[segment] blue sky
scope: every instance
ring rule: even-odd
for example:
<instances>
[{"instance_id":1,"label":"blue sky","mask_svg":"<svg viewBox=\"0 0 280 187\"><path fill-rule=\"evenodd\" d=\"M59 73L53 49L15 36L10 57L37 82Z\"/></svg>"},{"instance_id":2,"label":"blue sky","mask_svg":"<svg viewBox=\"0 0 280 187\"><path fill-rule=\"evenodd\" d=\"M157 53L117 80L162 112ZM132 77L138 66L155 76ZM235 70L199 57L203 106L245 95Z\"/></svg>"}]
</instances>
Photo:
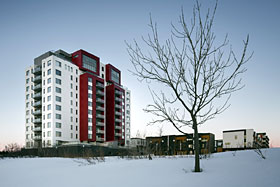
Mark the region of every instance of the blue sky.
<instances>
[{"instance_id":1,"label":"blue sky","mask_svg":"<svg viewBox=\"0 0 280 187\"><path fill-rule=\"evenodd\" d=\"M24 69L33 63L33 59L46 51L62 49L70 53L79 49L83 49L100 57L103 63L110 63L122 70L122 80L124 85L132 90L132 135L136 134L137 130L146 135L158 135L158 126L146 126L152 116L141 111L151 100L149 92L145 83L141 83L127 71L132 68L126 49L125 40L132 43L133 39L138 40L149 33L147 25L149 21L149 12L158 24L160 35L162 39L169 37L171 28L169 24L177 22L181 6L183 6L187 17L190 16L194 1L150 1L146 0L140 1L71 1L36 1L30 0L22 1L8 0L10 1L1 0L0 5L0 46L1 56L0 63L1 67L0 72L0 148L10 142L24 143ZM279 61L280 25L279 0L260 1L240 0L232 1L226 0L219 2L214 28L218 41L228 32L230 41L235 51L240 51L243 39L250 33L249 51L254 51L254 56L247 65L248 70L242 77L246 87L232 96L229 109L215 119L200 127L200 132L213 132L217 138L222 138L222 130L245 128L252 128L259 132L267 132L273 146L280 146L280 126L278 118L280 117L280 101L279 97L280 89L280 65ZM172 134L177 133L173 127L166 125L163 129L165 134ZM201 2L204 8L213 7L215 1L203 0ZM191 133L193 129L186 129Z\"/></svg>"}]
</instances>

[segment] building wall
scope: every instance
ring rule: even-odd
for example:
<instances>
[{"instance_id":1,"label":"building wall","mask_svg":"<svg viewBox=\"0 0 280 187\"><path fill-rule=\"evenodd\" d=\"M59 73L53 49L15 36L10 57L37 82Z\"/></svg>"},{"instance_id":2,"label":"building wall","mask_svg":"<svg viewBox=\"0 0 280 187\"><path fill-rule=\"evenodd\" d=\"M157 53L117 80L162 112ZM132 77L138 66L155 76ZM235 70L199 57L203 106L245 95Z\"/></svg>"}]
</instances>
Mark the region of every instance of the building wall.
<instances>
[{"instance_id":1,"label":"building wall","mask_svg":"<svg viewBox=\"0 0 280 187\"><path fill-rule=\"evenodd\" d=\"M130 116L131 112L131 94L130 90L127 89L129 88L124 88L124 105L125 107L124 114L123 118L125 119L125 126L122 126L126 129L123 129L123 133L125 133L125 145L128 146L130 145L131 127L131 120Z\"/></svg>"},{"instance_id":2,"label":"building wall","mask_svg":"<svg viewBox=\"0 0 280 187\"><path fill-rule=\"evenodd\" d=\"M223 148L226 149L235 149L252 148L254 145L255 133L253 129L242 129L240 130L235 130L227 131L223 131Z\"/></svg>"}]
</instances>

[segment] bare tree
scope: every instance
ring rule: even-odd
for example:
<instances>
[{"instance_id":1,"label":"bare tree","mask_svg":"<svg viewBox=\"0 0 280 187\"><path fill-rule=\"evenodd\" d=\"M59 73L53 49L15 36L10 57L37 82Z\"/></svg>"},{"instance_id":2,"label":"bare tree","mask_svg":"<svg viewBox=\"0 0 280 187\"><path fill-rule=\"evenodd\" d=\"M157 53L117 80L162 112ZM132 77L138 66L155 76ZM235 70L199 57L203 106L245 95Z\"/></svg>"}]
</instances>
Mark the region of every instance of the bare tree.
<instances>
[{"instance_id":1,"label":"bare tree","mask_svg":"<svg viewBox=\"0 0 280 187\"><path fill-rule=\"evenodd\" d=\"M7 144L5 147L3 151L6 152L16 152L21 150L20 144L19 146L17 143L10 143L11 144Z\"/></svg>"},{"instance_id":2,"label":"bare tree","mask_svg":"<svg viewBox=\"0 0 280 187\"><path fill-rule=\"evenodd\" d=\"M163 125L162 125L158 127L158 133L160 137L162 136L163 132Z\"/></svg>"},{"instance_id":3,"label":"bare tree","mask_svg":"<svg viewBox=\"0 0 280 187\"><path fill-rule=\"evenodd\" d=\"M180 133L186 134L185 126L190 126L194 132L195 156L195 172L200 172L199 154L200 150L199 145L198 126L213 118L224 111L229 107L228 103L231 93L241 89L245 85L242 85L240 75L246 71L244 64L251 58L252 54L247 55L247 48L249 40L249 34L243 43L243 47L240 58L237 57L231 47L226 35L222 43L216 44L216 36L213 30L214 19L217 7L217 1L213 11L208 10L204 15L201 11L201 4L197 1L193 9L193 16L188 24L182 8L178 25L171 24L172 28L171 37L162 43L160 41L157 28L157 24L153 22L151 16L149 27L151 31L147 38L142 37L144 44L150 51L146 54L135 39L133 45L126 42L131 61L135 69L132 73L141 81L145 80L149 83L158 83L164 86L164 91L157 92L154 90L150 89L154 103L148 105L144 111L154 114L157 118L149 123L151 124L167 122L172 124Z\"/></svg>"}]
</instances>

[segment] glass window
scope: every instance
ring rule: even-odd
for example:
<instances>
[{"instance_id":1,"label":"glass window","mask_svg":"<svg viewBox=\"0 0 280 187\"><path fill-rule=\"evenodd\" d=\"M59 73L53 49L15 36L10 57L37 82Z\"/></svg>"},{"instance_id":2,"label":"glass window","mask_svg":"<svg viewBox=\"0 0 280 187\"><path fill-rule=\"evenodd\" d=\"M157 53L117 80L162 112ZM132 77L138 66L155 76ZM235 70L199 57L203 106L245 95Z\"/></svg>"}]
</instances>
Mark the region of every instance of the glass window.
<instances>
[{"instance_id":1,"label":"glass window","mask_svg":"<svg viewBox=\"0 0 280 187\"><path fill-rule=\"evenodd\" d=\"M56 123L56 128L61 128L61 123L57 122Z\"/></svg>"},{"instance_id":2,"label":"glass window","mask_svg":"<svg viewBox=\"0 0 280 187\"><path fill-rule=\"evenodd\" d=\"M51 91L51 87L48 87L47 90L48 93L52 92Z\"/></svg>"},{"instance_id":3,"label":"glass window","mask_svg":"<svg viewBox=\"0 0 280 187\"><path fill-rule=\"evenodd\" d=\"M114 81L116 83L120 84L119 77L120 77L120 73L116 71L113 69L111 69L111 77L112 81Z\"/></svg>"},{"instance_id":4,"label":"glass window","mask_svg":"<svg viewBox=\"0 0 280 187\"><path fill-rule=\"evenodd\" d=\"M70 96L73 97L73 92L70 92Z\"/></svg>"},{"instance_id":5,"label":"glass window","mask_svg":"<svg viewBox=\"0 0 280 187\"><path fill-rule=\"evenodd\" d=\"M56 83L60 85L61 85L61 79L56 78Z\"/></svg>"},{"instance_id":6,"label":"glass window","mask_svg":"<svg viewBox=\"0 0 280 187\"><path fill-rule=\"evenodd\" d=\"M56 110L61 111L61 105L56 105Z\"/></svg>"},{"instance_id":7,"label":"glass window","mask_svg":"<svg viewBox=\"0 0 280 187\"><path fill-rule=\"evenodd\" d=\"M56 100L57 102L61 102L61 97L57 96L56 95Z\"/></svg>"},{"instance_id":8,"label":"glass window","mask_svg":"<svg viewBox=\"0 0 280 187\"><path fill-rule=\"evenodd\" d=\"M56 65L57 67L61 67L61 62L57 61L56 60Z\"/></svg>"},{"instance_id":9,"label":"glass window","mask_svg":"<svg viewBox=\"0 0 280 187\"><path fill-rule=\"evenodd\" d=\"M70 88L73 89L73 85L74 84L70 83Z\"/></svg>"},{"instance_id":10,"label":"glass window","mask_svg":"<svg viewBox=\"0 0 280 187\"><path fill-rule=\"evenodd\" d=\"M52 136L51 135L51 131L48 131L47 134L48 137Z\"/></svg>"},{"instance_id":11,"label":"glass window","mask_svg":"<svg viewBox=\"0 0 280 187\"><path fill-rule=\"evenodd\" d=\"M48 78L47 82L48 84L51 83L51 78Z\"/></svg>"},{"instance_id":12,"label":"glass window","mask_svg":"<svg viewBox=\"0 0 280 187\"><path fill-rule=\"evenodd\" d=\"M51 113L48 113L47 118L47 119L51 119Z\"/></svg>"},{"instance_id":13,"label":"glass window","mask_svg":"<svg viewBox=\"0 0 280 187\"><path fill-rule=\"evenodd\" d=\"M92 90L92 86L88 85L88 90Z\"/></svg>"},{"instance_id":14,"label":"glass window","mask_svg":"<svg viewBox=\"0 0 280 187\"><path fill-rule=\"evenodd\" d=\"M52 74L51 73L51 69L48 69L47 74L48 75Z\"/></svg>"},{"instance_id":15,"label":"glass window","mask_svg":"<svg viewBox=\"0 0 280 187\"><path fill-rule=\"evenodd\" d=\"M29 94L27 94L26 97L26 99L29 99Z\"/></svg>"},{"instance_id":16,"label":"glass window","mask_svg":"<svg viewBox=\"0 0 280 187\"><path fill-rule=\"evenodd\" d=\"M83 60L83 67L94 72L96 72L97 68L97 62L96 60L85 55L82 56Z\"/></svg>"},{"instance_id":17,"label":"glass window","mask_svg":"<svg viewBox=\"0 0 280 187\"><path fill-rule=\"evenodd\" d=\"M58 131L56 131L56 137L61 137L61 135L62 133Z\"/></svg>"},{"instance_id":18,"label":"glass window","mask_svg":"<svg viewBox=\"0 0 280 187\"><path fill-rule=\"evenodd\" d=\"M47 66L50 66L51 65L51 61L50 59L47 63Z\"/></svg>"},{"instance_id":19,"label":"glass window","mask_svg":"<svg viewBox=\"0 0 280 187\"><path fill-rule=\"evenodd\" d=\"M92 98L92 94L88 94L88 98Z\"/></svg>"},{"instance_id":20,"label":"glass window","mask_svg":"<svg viewBox=\"0 0 280 187\"><path fill-rule=\"evenodd\" d=\"M92 115L92 110L88 110L88 114Z\"/></svg>"},{"instance_id":21,"label":"glass window","mask_svg":"<svg viewBox=\"0 0 280 187\"><path fill-rule=\"evenodd\" d=\"M92 118L88 118L88 122L92 122Z\"/></svg>"},{"instance_id":22,"label":"glass window","mask_svg":"<svg viewBox=\"0 0 280 187\"><path fill-rule=\"evenodd\" d=\"M70 79L71 80L73 80L73 76L71 74Z\"/></svg>"},{"instance_id":23,"label":"glass window","mask_svg":"<svg viewBox=\"0 0 280 187\"><path fill-rule=\"evenodd\" d=\"M48 105L47 106L47 110L51 110L51 104L50 104Z\"/></svg>"},{"instance_id":24,"label":"glass window","mask_svg":"<svg viewBox=\"0 0 280 187\"><path fill-rule=\"evenodd\" d=\"M47 101L51 101L51 96L48 96L47 99Z\"/></svg>"},{"instance_id":25,"label":"glass window","mask_svg":"<svg viewBox=\"0 0 280 187\"><path fill-rule=\"evenodd\" d=\"M29 82L29 78L26 79L26 84L30 83Z\"/></svg>"},{"instance_id":26,"label":"glass window","mask_svg":"<svg viewBox=\"0 0 280 187\"><path fill-rule=\"evenodd\" d=\"M56 114L56 119L61 119L61 114Z\"/></svg>"},{"instance_id":27,"label":"glass window","mask_svg":"<svg viewBox=\"0 0 280 187\"><path fill-rule=\"evenodd\" d=\"M91 82L92 84L92 78L88 78L88 82Z\"/></svg>"},{"instance_id":28,"label":"glass window","mask_svg":"<svg viewBox=\"0 0 280 187\"><path fill-rule=\"evenodd\" d=\"M89 101L88 104L88 106L92 107L92 102Z\"/></svg>"},{"instance_id":29,"label":"glass window","mask_svg":"<svg viewBox=\"0 0 280 187\"><path fill-rule=\"evenodd\" d=\"M61 71L56 69L56 75L61 76Z\"/></svg>"},{"instance_id":30,"label":"glass window","mask_svg":"<svg viewBox=\"0 0 280 187\"><path fill-rule=\"evenodd\" d=\"M92 139L92 134L88 134L88 139Z\"/></svg>"},{"instance_id":31,"label":"glass window","mask_svg":"<svg viewBox=\"0 0 280 187\"><path fill-rule=\"evenodd\" d=\"M56 93L61 93L61 88L57 87L56 88Z\"/></svg>"},{"instance_id":32,"label":"glass window","mask_svg":"<svg viewBox=\"0 0 280 187\"><path fill-rule=\"evenodd\" d=\"M30 75L29 74L29 70L26 71L26 76Z\"/></svg>"},{"instance_id":33,"label":"glass window","mask_svg":"<svg viewBox=\"0 0 280 187\"><path fill-rule=\"evenodd\" d=\"M30 91L29 90L29 86L26 87L26 92Z\"/></svg>"}]
</instances>

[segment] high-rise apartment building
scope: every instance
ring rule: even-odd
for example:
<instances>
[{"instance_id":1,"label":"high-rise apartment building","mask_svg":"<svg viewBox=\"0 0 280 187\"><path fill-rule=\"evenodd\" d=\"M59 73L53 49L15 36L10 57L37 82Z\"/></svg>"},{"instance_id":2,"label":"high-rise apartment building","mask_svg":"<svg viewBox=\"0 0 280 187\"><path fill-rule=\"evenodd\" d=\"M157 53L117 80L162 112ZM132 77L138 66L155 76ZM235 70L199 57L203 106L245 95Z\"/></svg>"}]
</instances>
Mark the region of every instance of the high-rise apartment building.
<instances>
[{"instance_id":1,"label":"high-rise apartment building","mask_svg":"<svg viewBox=\"0 0 280 187\"><path fill-rule=\"evenodd\" d=\"M61 50L54 52L50 51L34 59L34 65L26 69L26 124L25 139L27 148L38 147L49 147L74 142L72 143L87 142L100 143L112 141L118 141L120 145L127 145L130 138L130 91L121 85L121 72L116 68L110 64L105 65L101 63L99 57L82 50L69 54Z\"/></svg>"}]
</instances>

